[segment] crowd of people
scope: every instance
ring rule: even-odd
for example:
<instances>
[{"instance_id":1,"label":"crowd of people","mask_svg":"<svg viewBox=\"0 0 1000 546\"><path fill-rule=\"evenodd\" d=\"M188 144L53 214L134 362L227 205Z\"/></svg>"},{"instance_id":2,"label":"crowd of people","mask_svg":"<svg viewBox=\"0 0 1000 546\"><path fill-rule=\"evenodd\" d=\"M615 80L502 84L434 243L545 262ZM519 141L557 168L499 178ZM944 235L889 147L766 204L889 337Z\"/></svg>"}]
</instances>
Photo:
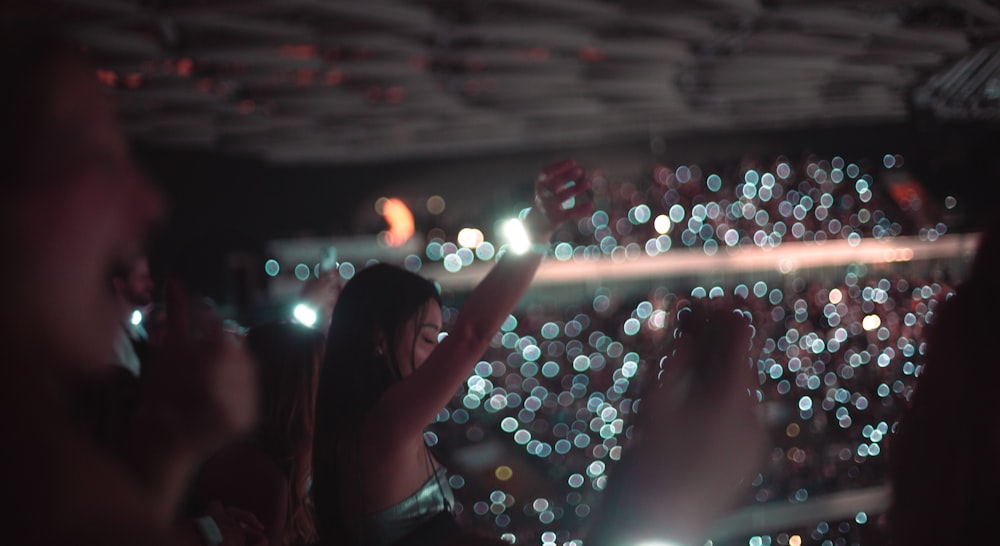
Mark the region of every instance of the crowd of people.
<instances>
[{"instance_id":1,"label":"crowd of people","mask_svg":"<svg viewBox=\"0 0 1000 546\"><path fill-rule=\"evenodd\" d=\"M589 544L703 543L716 516L745 494L757 502L788 498L796 502L825 491L877 482L882 473L881 440L892 434L903 401L912 398L917 410L903 418L891 535L929 539L983 537L996 489L990 458L996 454L985 396L965 400L966 386L990 373L989 356L981 351L984 311L993 310L994 245L985 243L970 284L953 290L950 281L851 271L835 283L744 284L732 287L655 288L641 300L602 289L588 303L515 311L562 223L591 222L605 189L572 159L542 168L522 228L531 243L523 254L508 249L459 307L443 301L434 284L400 267L380 263L361 270L338 292L321 287L317 292L335 300L326 329L284 323L256 325L245 335L225 330L209 304L170 281L153 332L138 332L129 311L149 295L142 257L147 231L160 220L165 203L133 162L111 106L78 49L25 23L0 37L0 67L19 77L0 86L0 151L7 169L0 206L0 250L12 265L0 270L5 302L0 320L7 357L2 367L1 429L8 446L1 454L4 539L17 544L488 544L535 539L533 527L503 513L524 501L494 490L485 509L460 509L463 477L448 471L434 446L454 439L426 430L433 420L463 423L467 440L475 441L474 427L508 435L532 457L550 460L546 476L564 479L559 496L533 499L530 515L546 527L537 538L544 544L584 540ZM950 419L970 413L983 420L981 452L967 455L971 468L925 479L934 444L955 425L936 412L945 403ZM929 500L947 502L958 492L970 494L944 521L924 516ZM959 379L924 388L924 365L935 375ZM845 521L836 523L834 545L852 534ZM937 335L925 344L924 328L937 314ZM480 528L462 513L491 518ZM970 373L948 369L956 357ZM811 192L799 185L796 207ZM954 290L956 302L938 306Z\"/></svg>"},{"instance_id":2,"label":"crowd of people","mask_svg":"<svg viewBox=\"0 0 1000 546\"><path fill-rule=\"evenodd\" d=\"M148 230L160 220L165 203L132 159L110 104L78 49L28 25L4 34L1 61L5 71L20 77L2 88L0 116L5 164L2 251L17 267L4 268L0 284L8 291L2 329L9 356L4 366L3 431L11 447L3 456L6 538L18 544L309 544L489 543L498 540L462 529L453 518L453 500L446 469L425 446L424 429L459 386L528 287L544 252L507 253L469 298L443 340L440 300L434 284L399 267L376 265L362 271L338 293L328 332L311 332L298 325L259 325L245 335L224 329L209 303L169 281L156 336L137 329L130 310L149 299L143 249ZM685 483L678 464L642 479L624 472L613 486L639 496L641 511L606 510L593 535L597 544L626 536L671 536L686 541L702 534L710 513L730 495L708 494L738 477ZM733 396L751 377L738 358L743 349L737 345L729 354L709 357L720 362L720 381L688 394L677 392L685 374L674 370L646 400L660 418L679 422L680 409L700 410L704 422L752 419L748 399ZM521 224L535 246L544 248L557 225L591 213L588 179L573 160L545 166L535 182L534 205ZM632 456L643 467L670 453L672 444L655 433ZM703 355L701 347L689 347L677 366ZM694 512L679 501L702 496ZM750 442L759 439L754 426L742 427ZM685 487L655 487L665 479ZM726 324L737 340L741 325ZM720 402L703 408L702 399ZM708 310L695 313L712 321Z\"/></svg>"},{"instance_id":3,"label":"crowd of people","mask_svg":"<svg viewBox=\"0 0 1000 546\"><path fill-rule=\"evenodd\" d=\"M480 428L505 437L544 468L550 484L527 498L512 499L508 491L466 485L459 494L469 516L504 532L517 529L519 538L534 540L552 529L562 543L586 527L592 508L600 505L605 473L618 464L636 418L636 401L664 343L670 338L677 307L691 300L733 298L754 317L755 336L753 348L760 396L773 449L743 503L800 502L830 493L885 484L888 474L888 457L881 451L906 406L923 365L927 327L939 304L955 292L946 272L870 271L852 265L839 280L779 279L777 284L760 281L721 286L653 287L645 294L633 289L599 288L587 302L537 302L512 315L494 339L469 380L438 420L453 424L434 433L451 435L449 444L469 444L469 428L477 428L472 437L482 442Z\"/></svg>"},{"instance_id":4,"label":"crowd of people","mask_svg":"<svg viewBox=\"0 0 1000 546\"><path fill-rule=\"evenodd\" d=\"M844 240L856 245L863 240L908 236L934 241L949 231L947 210L955 208L954 197L940 204L906 171L903 156L888 154L875 165L866 160L849 162L840 156L825 158L810 154L795 162L782 155L770 159L746 158L737 162L720 162L710 165L655 165L646 175L594 174L595 213L557 231L552 252L555 259L581 261L604 257L622 260L661 255L672 250L698 250L711 255L734 248L754 247L771 250L787 242L818 242ZM464 250L460 230L476 226L487 234L491 226L481 226L480 218L497 216L495 211L468 211L427 218L435 226L424 235L427 243L422 255L409 258L416 263L441 261L449 272L479 261L490 261L501 243L494 238Z\"/></svg>"}]
</instances>

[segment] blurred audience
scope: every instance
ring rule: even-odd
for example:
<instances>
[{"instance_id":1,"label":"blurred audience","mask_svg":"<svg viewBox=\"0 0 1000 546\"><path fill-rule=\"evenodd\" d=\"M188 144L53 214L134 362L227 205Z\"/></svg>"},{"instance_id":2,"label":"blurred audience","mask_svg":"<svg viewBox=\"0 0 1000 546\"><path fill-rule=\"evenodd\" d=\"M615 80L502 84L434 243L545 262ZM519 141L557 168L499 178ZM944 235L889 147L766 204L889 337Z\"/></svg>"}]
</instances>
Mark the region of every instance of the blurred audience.
<instances>
[{"instance_id":1,"label":"blurred audience","mask_svg":"<svg viewBox=\"0 0 1000 546\"><path fill-rule=\"evenodd\" d=\"M112 284L120 301L121 309L120 326L115 339L112 363L116 364L139 376L142 362L147 356L148 335L142 324L142 313L152 305L154 287L147 259L144 255L133 260L127 267L112 272ZM134 315L138 312L139 320L134 320Z\"/></svg>"},{"instance_id":2,"label":"blurred audience","mask_svg":"<svg viewBox=\"0 0 1000 546\"><path fill-rule=\"evenodd\" d=\"M885 443L922 369L926 325L935 318L937 307L952 291L946 274L909 266L881 269L852 266L838 279L826 274L810 280L794 277L697 285L687 282L668 289L653 281L647 292L637 285L594 288L591 298L560 303L541 296L509 317L462 390L439 416L434 436L442 445L469 446L491 439L512 443L532 460L545 463L550 481L530 495L520 493L517 475L510 483L456 475L456 512L480 525L530 541L551 530L561 543L578 537L602 502L602 489L627 451L645 375L671 334L671 320L682 300L715 301L723 294L738 296L754 318L753 356L771 450L742 503L801 502L835 492L883 485L889 468ZM821 522L801 535L833 539L852 536L866 525L854 522ZM447 304L443 310L447 325L454 312Z\"/></svg>"},{"instance_id":3,"label":"blurred audience","mask_svg":"<svg viewBox=\"0 0 1000 546\"><path fill-rule=\"evenodd\" d=\"M270 545L287 546L314 543L317 539L312 503L308 493L311 477L316 391L324 342L322 332L298 324L281 322L251 327L246 339L246 347L256 360L261 384L260 401L260 421L251 437L223 449L206 463L192 489L194 514L202 514L213 500L248 510L257 516L263 525Z\"/></svg>"},{"instance_id":4,"label":"blurred audience","mask_svg":"<svg viewBox=\"0 0 1000 546\"><path fill-rule=\"evenodd\" d=\"M560 260L584 261L604 257L619 261L689 249L712 255L733 248L775 248L786 242L820 242L841 239L855 245L868 238L880 239L904 235L933 241L950 231L938 206L916 180L907 173L903 156L887 155L879 166L864 161L850 162L839 156L824 158L809 154L795 162L782 155L769 160L750 156L738 162L714 162L701 165L655 165L646 173L633 175L595 171L593 178L595 210L590 216L560 228L554 235L553 255ZM450 272L456 268L449 256L458 255L464 268L477 257L482 261L492 260L498 242L494 239L470 250L463 250L458 236L465 227L487 228L481 218L496 218L496 210L465 210L428 220L435 226L427 232L424 256L428 262L442 261ZM510 197L498 194L501 203Z\"/></svg>"}]
</instances>

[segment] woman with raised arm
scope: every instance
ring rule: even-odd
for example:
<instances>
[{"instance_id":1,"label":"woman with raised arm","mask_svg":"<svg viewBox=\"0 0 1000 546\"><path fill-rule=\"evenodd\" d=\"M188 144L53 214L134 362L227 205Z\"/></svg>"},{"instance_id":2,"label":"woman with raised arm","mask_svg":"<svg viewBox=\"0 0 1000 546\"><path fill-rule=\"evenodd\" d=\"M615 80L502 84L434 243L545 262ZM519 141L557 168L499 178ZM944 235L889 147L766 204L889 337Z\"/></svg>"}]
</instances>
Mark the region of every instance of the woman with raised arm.
<instances>
[{"instance_id":1,"label":"woman with raised arm","mask_svg":"<svg viewBox=\"0 0 1000 546\"><path fill-rule=\"evenodd\" d=\"M431 282L404 270L383 264L364 269L344 287L334 309L318 396L313 465L313 494L321 541L377 545L433 543L445 544L462 534L449 511L454 502L444 469L424 445L424 430L463 383L497 331L525 293L544 255L538 251L521 254L507 252L467 299L447 337L438 343L443 324L439 295ZM534 205L524 221L534 249L544 247L558 224L590 213L593 204L584 197L591 184L573 160L549 164L537 178Z\"/></svg>"}]
</instances>

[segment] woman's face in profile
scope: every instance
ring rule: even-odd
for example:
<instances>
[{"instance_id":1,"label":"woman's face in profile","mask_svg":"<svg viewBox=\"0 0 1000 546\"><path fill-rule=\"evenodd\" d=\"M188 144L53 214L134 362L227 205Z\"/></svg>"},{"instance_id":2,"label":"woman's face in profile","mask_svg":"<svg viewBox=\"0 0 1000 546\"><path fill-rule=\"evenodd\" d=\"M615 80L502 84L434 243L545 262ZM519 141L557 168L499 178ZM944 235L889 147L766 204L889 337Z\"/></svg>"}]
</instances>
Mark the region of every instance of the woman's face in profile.
<instances>
[{"instance_id":1,"label":"woman's face in profile","mask_svg":"<svg viewBox=\"0 0 1000 546\"><path fill-rule=\"evenodd\" d=\"M395 345L396 351L395 356L400 368L401 375L405 377L421 366L438 344L438 337L443 327L441 306L435 300L428 300L414 316L404 324L400 335Z\"/></svg>"},{"instance_id":2,"label":"woman's face in profile","mask_svg":"<svg viewBox=\"0 0 1000 546\"><path fill-rule=\"evenodd\" d=\"M28 331L46 336L50 357L61 362L69 361L88 368L108 363L115 330L121 320L121 311L111 287L111 271L140 255L148 227L162 213L162 201L133 163L110 104L89 69L68 57L52 61L47 83L50 94L37 118L39 139L31 145L23 183L26 189L9 208L17 231L15 245L20 272L15 274L15 284L9 288L16 303L13 308Z\"/></svg>"}]
</instances>

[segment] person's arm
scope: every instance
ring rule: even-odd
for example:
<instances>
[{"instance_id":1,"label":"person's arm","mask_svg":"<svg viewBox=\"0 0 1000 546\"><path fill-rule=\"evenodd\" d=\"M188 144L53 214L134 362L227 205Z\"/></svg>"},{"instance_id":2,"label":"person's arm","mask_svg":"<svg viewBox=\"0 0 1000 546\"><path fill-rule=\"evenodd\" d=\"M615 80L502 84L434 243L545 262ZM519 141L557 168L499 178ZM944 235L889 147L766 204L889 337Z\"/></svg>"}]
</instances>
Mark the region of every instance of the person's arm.
<instances>
[{"instance_id":1,"label":"person's arm","mask_svg":"<svg viewBox=\"0 0 1000 546\"><path fill-rule=\"evenodd\" d=\"M209 504L205 515L197 518L184 518L174 524L168 542L173 546L265 546L269 544L281 545L283 543L280 539L276 541L267 537L265 527L253 513L233 506L224 506L220 501L214 501Z\"/></svg>"},{"instance_id":2,"label":"person's arm","mask_svg":"<svg viewBox=\"0 0 1000 546\"><path fill-rule=\"evenodd\" d=\"M168 336L161 360L142 377L146 385L145 397L133 425L125 456L126 462L135 473L138 483L155 503L157 514L165 521L171 520L197 465L212 451L237 434L248 430L256 416L256 374L250 357L222 331L220 322L205 309L191 308L188 296L175 284L168 287Z\"/></svg>"},{"instance_id":3,"label":"person's arm","mask_svg":"<svg viewBox=\"0 0 1000 546\"><path fill-rule=\"evenodd\" d=\"M741 481L752 475L763 458L766 439L747 391L754 385L748 350L751 331L745 319L731 311L696 309L686 315L690 320L680 326L683 336L675 342L676 351L666 362L662 384L649 389L641 401L638 428L641 435L638 444L629 449L611 475L601 506L586 542L598 546L637 546L643 543L657 543L684 546L704 544L711 524L740 492Z\"/></svg>"},{"instance_id":4,"label":"person's arm","mask_svg":"<svg viewBox=\"0 0 1000 546\"><path fill-rule=\"evenodd\" d=\"M530 252L520 255L508 251L469 296L448 335L433 351L421 367L386 391L369 416L366 426L379 431L378 438L390 447L411 441L422 441L422 432L438 411L446 405L456 390L469 375L475 362L486 350L490 341L526 292L543 257L542 253ZM582 198L591 185L574 161L566 160L547 166L536 180L535 203L524 222L534 245L547 245L556 227L563 222L590 213L592 201ZM561 204L575 198L575 205L565 210Z\"/></svg>"},{"instance_id":5,"label":"person's arm","mask_svg":"<svg viewBox=\"0 0 1000 546\"><path fill-rule=\"evenodd\" d=\"M270 502L266 509L262 510L260 517L269 544L279 545L283 544L284 535L288 522L288 508L290 489L287 479L281 479L271 483L269 488L274 492L269 498Z\"/></svg>"},{"instance_id":6,"label":"person's arm","mask_svg":"<svg viewBox=\"0 0 1000 546\"><path fill-rule=\"evenodd\" d=\"M317 319L314 327L319 331L324 333L328 332L334 307L341 288L338 275L333 271L324 271L319 277L311 276L304 284L300 294L300 299L312 307L317 312Z\"/></svg>"}]
</instances>

